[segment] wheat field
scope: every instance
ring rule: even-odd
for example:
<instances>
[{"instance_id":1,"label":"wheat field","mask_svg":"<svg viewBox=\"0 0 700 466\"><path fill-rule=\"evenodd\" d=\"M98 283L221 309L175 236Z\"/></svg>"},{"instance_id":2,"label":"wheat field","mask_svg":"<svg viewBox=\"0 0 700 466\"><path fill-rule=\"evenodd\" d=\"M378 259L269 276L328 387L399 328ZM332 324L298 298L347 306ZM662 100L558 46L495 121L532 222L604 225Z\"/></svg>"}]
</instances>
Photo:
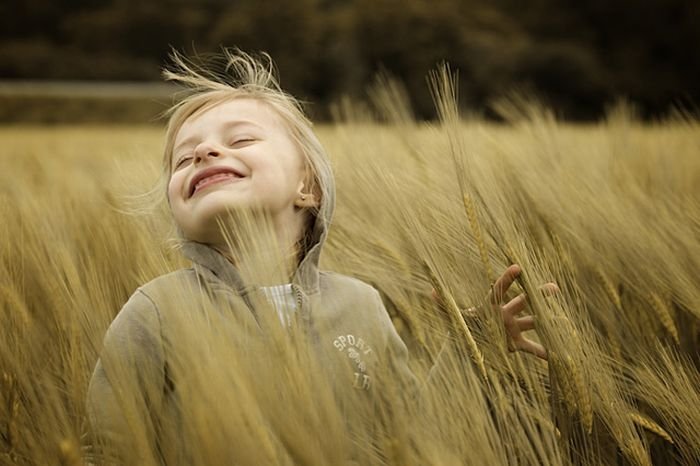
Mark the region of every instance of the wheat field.
<instances>
[{"instance_id":1,"label":"wheat field","mask_svg":"<svg viewBox=\"0 0 700 466\"><path fill-rule=\"evenodd\" d=\"M341 406L294 344L280 335L268 356L253 363L231 352L221 334L194 318L179 330L186 351L174 371L182 370L181 419L164 419L162 430L177 434L192 464L275 464L450 465L454 464L591 465L699 464L700 460L700 282L700 124L682 115L653 123L638 122L629 106L618 105L601 122L578 126L557 121L546 109L514 99L498 105L506 124L458 118L449 86L435 88L441 120L433 123L415 122L397 89L388 84L373 94L373 111L347 104L337 106L338 123L316 128L332 159L337 183L337 207L322 267L360 278L377 288L409 350L412 370L424 380L446 338L453 338L455 350L442 358L441 369L419 404L388 379L374 404L353 398ZM163 132L159 126L0 127L0 313L0 464L107 464L112 460L92 449L85 414L86 389L107 327L132 292L147 280L187 265L169 240L171 229L165 204L149 210L138 196L153 187L158 175ZM529 311L536 316L538 338L549 350L549 362L507 351L504 333L493 312L478 311L460 323L460 308L481 305L494 278L512 262L525 270L515 287L530 294ZM146 422L136 409L131 417L133 438L116 453L156 465L160 453L147 435ZM555 280L563 292L545 300L535 288ZM442 298L439 306L430 295L435 288Z\"/></svg>"}]
</instances>

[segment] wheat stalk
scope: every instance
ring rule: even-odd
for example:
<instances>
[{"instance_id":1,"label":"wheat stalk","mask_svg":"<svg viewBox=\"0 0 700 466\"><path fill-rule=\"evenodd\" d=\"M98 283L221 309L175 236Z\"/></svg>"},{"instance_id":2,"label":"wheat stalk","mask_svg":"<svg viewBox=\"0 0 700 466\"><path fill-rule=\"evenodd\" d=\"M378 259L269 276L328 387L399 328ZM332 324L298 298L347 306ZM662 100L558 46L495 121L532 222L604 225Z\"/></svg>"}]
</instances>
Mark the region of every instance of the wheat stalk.
<instances>
[{"instance_id":1,"label":"wheat stalk","mask_svg":"<svg viewBox=\"0 0 700 466\"><path fill-rule=\"evenodd\" d=\"M453 324L455 324L462 334L466 343L467 350L470 357L477 367L483 379L487 381L487 374L483 354L479 349L468 326L467 326L458 306L450 293L446 292L445 288L430 264L424 261L423 264L431 283L437 294L440 301L447 309Z\"/></svg>"},{"instance_id":2,"label":"wheat stalk","mask_svg":"<svg viewBox=\"0 0 700 466\"><path fill-rule=\"evenodd\" d=\"M479 251L480 259L485 272L488 283L493 284L495 281L495 276L492 267L490 263L488 249L484 240L481 230L475 205L470 195L465 192L462 196L463 205L468 219L469 224L477 244Z\"/></svg>"},{"instance_id":3,"label":"wheat stalk","mask_svg":"<svg viewBox=\"0 0 700 466\"><path fill-rule=\"evenodd\" d=\"M661 299L658 294L651 292L647 296L652 308L662 325L673 338L676 344L680 344L678 331L670 311L664 300Z\"/></svg>"},{"instance_id":4,"label":"wheat stalk","mask_svg":"<svg viewBox=\"0 0 700 466\"><path fill-rule=\"evenodd\" d=\"M622 311L622 305L620 296L616 288L613 283L605 273L601 266L596 266L594 270L596 275L600 280L606 293L618 311Z\"/></svg>"},{"instance_id":5,"label":"wheat stalk","mask_svg":"<svg viewBox=\"0 0 700 466\"><path fill-rule=\"evenodd\" d=\"M583 375L579 367L571 356L567 354L566 359L566 366L570 372L572 382L571 387L573 388L577 406L585 429L590 434L592 430L593 416L593 412L590 394L586 387Z\"/></svg>"},{"instance_id":6,"label":"wheat stalk","mask_svg":"<svg viewBox=\"0 0 700 466\"><path fill-rule=\"evenodd\" d=\"M669 434L659 425L655 422L649 418L645 416L640 413L632 412L630 415L631 420L636 424L651 432L655 434L672 444L674 444L673 440Z\"/></svg>"}]
</instances>

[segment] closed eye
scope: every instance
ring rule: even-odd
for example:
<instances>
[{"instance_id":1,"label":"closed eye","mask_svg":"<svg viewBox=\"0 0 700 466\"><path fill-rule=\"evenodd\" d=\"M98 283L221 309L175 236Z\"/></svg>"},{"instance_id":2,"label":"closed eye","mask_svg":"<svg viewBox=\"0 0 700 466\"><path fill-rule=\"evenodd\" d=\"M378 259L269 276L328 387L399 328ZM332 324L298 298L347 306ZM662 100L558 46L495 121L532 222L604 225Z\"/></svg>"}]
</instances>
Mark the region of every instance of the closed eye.
<instances>
[{"instance_id":1,"label":"closed eye","mask_svg":"<svg viewBox=\"0 0 700 466\"><path fill-rule=\"evenodd\" d=\"M178 159L174 166L174 170L180 169L190 162L193 158L194 157L187 155L189 156L184 156Z\"/></svg>"},{"instance_id":2,"label":"closed eye","mask_svg":"<svg viewBox=\"0 0 700 466\"><path fill-rule=\"evenodd\" d=\"M255 140L257 139L250 137L240 137L231 141L230 146L235 148L239 148L247 146L257 141Z\"/></svg>"}]
</instances>

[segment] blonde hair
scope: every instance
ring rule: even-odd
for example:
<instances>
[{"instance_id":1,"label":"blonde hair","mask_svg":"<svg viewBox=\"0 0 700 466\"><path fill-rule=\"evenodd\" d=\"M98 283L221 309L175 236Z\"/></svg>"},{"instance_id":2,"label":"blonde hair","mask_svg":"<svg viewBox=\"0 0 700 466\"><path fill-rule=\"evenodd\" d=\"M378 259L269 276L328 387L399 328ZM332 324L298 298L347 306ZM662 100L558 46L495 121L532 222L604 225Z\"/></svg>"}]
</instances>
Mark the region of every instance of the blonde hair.
<instances>
[{"instance_id":1,"label":"blonde hair","mask_svg":"<svg viewBox=\"0 0 700 466\"><path fill-rule=\"evenodd\" d=\"M217 73L205 65L197 65L173 50L171 54L172 66L163 71L164 78L186 86L185 96L170 108L165 114L168 118L162 164L162 181L166 190L172 171L172 155L175 139L184 122L191 117L224 102L238 98L250 98L266 103L276 112L286 126L292 138L298 146L305 160L306 172L305 185L318 201L318 207L311 211L313 218L329 224L333 208L334 188L333 176L326 152L313 130L312 123L305 114L299 100L282 90L276 77L273 61L267 53L261 53L259 59L237 49L223 48L221 54L214 57L219 62L223 61L223 73Z\"/></svg>"}]
</instances>

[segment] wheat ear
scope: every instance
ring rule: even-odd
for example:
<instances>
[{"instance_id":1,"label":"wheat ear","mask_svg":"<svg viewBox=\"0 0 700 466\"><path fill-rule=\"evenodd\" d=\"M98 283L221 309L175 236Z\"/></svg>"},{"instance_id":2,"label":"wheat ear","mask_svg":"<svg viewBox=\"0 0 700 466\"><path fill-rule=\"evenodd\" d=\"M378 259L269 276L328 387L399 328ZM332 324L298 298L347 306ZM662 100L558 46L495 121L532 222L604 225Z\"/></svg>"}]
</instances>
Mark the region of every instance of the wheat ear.
<instances>
[{"instance_id":1,"label":"wheat ear","mask_svg":"<svg viewBox=\"0 0 700 466\"><path fill-rule=\"evenodd\" d=\"M643 428L657 435L673 445L674 442L670 435L659 425L657 423L645 416L640 413L636 413L632 412L634 413L630 413L630 417L633 422Z\"/></svg>"},{"instance_id":2,"label":"wheat ear","mask_svg":"<svg viewBox=\"0 0 700 466\"><path fill-rule=\"evenodd\" d=\"M595 266L595 273L601 282L605 291L609 298L613 303L615 307L618 311L622 311L622 305L620 296L616 288L613 283L600 266Z\"/></svg>"},{"instance_id":3,"label":"wheat ear","mask_svg":"<svg viewBox=\"0 0 700 466\"><path fill-rule=\"evenodd\" d=\"M665 302L660 298L658 294L652 292L647 295L652 308L663 326L671 335L676 343L676 344L680 344L678 331L670 311Z\"/></svg>"},{"instance_id":4,"label":"wheat ear","mask_svg":"<svg viewBox=\"0 0 700 466\"><path fill-rule=\"evenodd\" d=\"M460 330L467 343L467 347L470 357L477 367L484 380L488 379L484 362L484 358L475 341L472 334L463 318L459 308L451 294L447 293L444 287L431 266L425 261L424 266L427 272L432 285L438 295L439 300L447 309L450 317Z\"/></svg>"},{"instance_id":5,"label":"wheat ear","mask_svg":"<svg viewBox=\"0 0 700 466\"><path fill-rule=\"evenodd\" d=\"M462 197L463 203L470 227L478 246L480 258L481 261L486 273L488 283L495 283L495 278L494 273L489 260L488 248L487 247L482 234L474 202L469 194L464 193Z\"/></svg>"}]
</instances>

